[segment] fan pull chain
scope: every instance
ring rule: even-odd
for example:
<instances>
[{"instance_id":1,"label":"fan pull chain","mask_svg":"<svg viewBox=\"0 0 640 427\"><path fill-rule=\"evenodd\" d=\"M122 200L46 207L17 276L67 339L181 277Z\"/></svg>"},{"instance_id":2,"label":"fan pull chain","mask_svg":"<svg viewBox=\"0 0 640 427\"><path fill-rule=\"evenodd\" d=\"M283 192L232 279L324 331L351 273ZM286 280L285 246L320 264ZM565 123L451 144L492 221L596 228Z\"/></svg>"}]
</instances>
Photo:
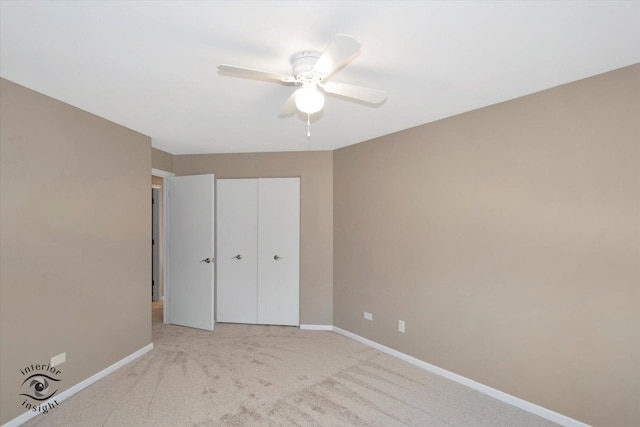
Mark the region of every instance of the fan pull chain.
<instances>
[{"instance_id":1,"label":"fan pull chain","mask_svg":"<svg viewBox=\"0 0 640 427\"><path fill-rule=\"evenodd\" d=\"M308 112L307 117L308 115L307 119L307 123L308 131L307 135L309 138L311 134L310 133L310 115Z\"/></svg>"}]
</instances>

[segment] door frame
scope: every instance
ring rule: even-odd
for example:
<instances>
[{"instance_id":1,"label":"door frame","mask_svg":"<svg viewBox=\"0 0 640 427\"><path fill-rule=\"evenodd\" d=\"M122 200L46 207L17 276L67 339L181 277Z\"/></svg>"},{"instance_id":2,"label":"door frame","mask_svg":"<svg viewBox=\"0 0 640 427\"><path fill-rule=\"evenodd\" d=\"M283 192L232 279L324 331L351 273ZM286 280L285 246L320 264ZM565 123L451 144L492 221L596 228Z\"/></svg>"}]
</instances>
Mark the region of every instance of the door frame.
<instances>
[{"instance_id":1,"label":"door frame","mask_svg":"<svg viewBox=\"0 0 640 427\"><path fill-rule=\"evenodd\" d=\"M164 181L165 178L176 176L175 173L153 168L151 171L152 176L160 177L163 179L162 192L162 224L159 225L162 229L161 256L160 274L162 277L163 312L163 323L168 324L168 314L167 305L170 303L167 290L169 285L167 281L167 274L165 266L166 264L166 256L168 253L167 241L166 237L168 232L168 226L166 206L167 206L167 187Z\"/></svg>"}]
</instances>

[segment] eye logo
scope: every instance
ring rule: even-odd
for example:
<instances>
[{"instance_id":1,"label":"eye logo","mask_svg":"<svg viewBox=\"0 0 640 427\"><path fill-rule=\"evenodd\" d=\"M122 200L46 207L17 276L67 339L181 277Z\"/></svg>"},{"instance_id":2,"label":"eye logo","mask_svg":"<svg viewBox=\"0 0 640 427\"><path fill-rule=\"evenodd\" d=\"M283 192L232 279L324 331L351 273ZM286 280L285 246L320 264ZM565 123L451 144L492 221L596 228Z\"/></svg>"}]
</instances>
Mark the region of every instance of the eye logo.
<instances>
[{"instance_id":1,"label":"eye logo","mask_svg":"<svg viewBox=\"0 0 640 427\"><path fill-rule=\"evenodd\" d=\"M44 374L34 374L25 379L22 384L23 388L28 382L28 393L21 393L20 395L26 396L37 401L42 401L50 399L58 390L57 389L53 390L51 381L61 381Z\"/></svg>"},{"instance_id":2,"label":"eye logo","mask_svg":"<svg viewBox=\"0 0 640 427\"><path fill-rule=\"evenodd\" d=\"M59 406L58 400L52 399L59 389L57 383L62 380L59 377L62 371L48 364L31 364L19 370L24 379L21 383L19 396L25 396L22 400L21 406L32 412L42 413L47 414L51 410Z\"/></svg>"}]
</instances>

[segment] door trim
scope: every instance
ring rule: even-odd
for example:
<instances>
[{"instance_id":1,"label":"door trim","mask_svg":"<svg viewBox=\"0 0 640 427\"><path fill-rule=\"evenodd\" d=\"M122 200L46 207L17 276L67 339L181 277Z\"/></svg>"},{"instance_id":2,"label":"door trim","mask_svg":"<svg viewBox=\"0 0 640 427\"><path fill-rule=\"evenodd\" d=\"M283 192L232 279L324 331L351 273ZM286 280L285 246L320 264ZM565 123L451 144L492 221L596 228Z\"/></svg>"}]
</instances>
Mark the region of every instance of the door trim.
<instances>
[{"instance_id":1,"label":"door trim","mask_svg":"<svg viewBox=\"0 0 640 427\"><path fill-rule=\"evenodd\" d=\"M156 176L164 178L171 177L175 176L175 173L162 170L153 168L151 170L151 174L154 176Z\"/></svg>"}]
</instances>

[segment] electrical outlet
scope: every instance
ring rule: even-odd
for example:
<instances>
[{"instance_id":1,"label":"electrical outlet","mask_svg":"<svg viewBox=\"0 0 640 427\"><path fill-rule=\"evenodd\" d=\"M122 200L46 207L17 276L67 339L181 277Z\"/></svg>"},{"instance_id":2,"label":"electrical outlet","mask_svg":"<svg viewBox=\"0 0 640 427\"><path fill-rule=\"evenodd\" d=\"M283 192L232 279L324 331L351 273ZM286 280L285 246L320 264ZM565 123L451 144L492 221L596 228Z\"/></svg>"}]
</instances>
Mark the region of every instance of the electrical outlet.
<instances>
[{"instance_id":1,"label":"electrical outlet","mask_svg":"<svg viewBox=\"0 0 640 427\"><path fill-rule=\"evenodd\" d=\"M53 367L65 362L66 360L66 352L64 352L62 353L52 357L50 365Z\"/></svg>"},{"instance_id":2,"label":"electrical outlet","mask_svg":"<svg viewBox=\"0 0 640 427\"><path fill-rule=\"evenodd\" d=\"M364 312L364 319L368 320L372 320L372 313L366 312Z\"/></svg>"},{"instance_id":3,"label":"electrical outlet","mask_svg":"<svg viewBox=\"0 0 640 427\"><path fill-rule=\"evenodd\" d=\"M405 333L405 321L401 320L399 320L398 327L399 332L404 333Z\"/></svg>"}]
</instances>

